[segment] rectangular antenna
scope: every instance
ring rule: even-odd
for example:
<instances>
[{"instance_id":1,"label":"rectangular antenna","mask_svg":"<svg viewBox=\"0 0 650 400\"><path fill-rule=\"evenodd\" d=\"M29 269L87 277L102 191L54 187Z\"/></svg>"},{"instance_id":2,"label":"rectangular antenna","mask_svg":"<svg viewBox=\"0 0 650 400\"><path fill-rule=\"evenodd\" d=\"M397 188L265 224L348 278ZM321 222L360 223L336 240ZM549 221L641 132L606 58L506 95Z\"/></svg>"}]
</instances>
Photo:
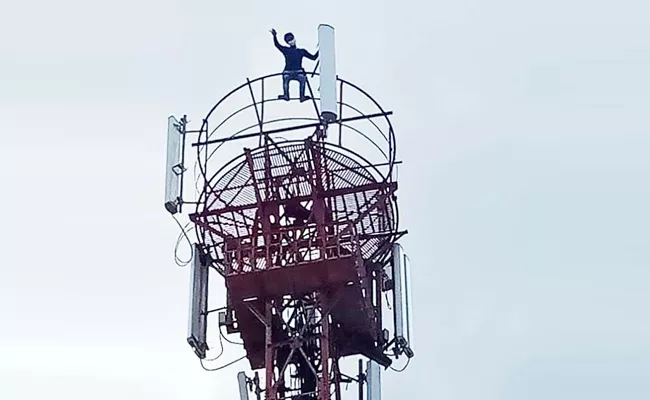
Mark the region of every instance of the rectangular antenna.
<instances>
[{"instance_id":1,"label":"rectangular antenna","mask_svg":"<svg viewBox=\"0 0 650 400\"><path fill-rule=\"evenodd\" d=\"M165 208L172 214L178 213L181 200L180 185L180 178L184 168L181 164L181 149L183 136L182 125L175 117L171 116L168 119L167 146L166 173L165 190Z\"/></svg>"},{"instance_id":2,"label":"rectangular antenna","mask_svg":"<svg viewBox=\"0 0 650 400\"><path fill-rule=\"evenodd\" d=\"M381 367L375 362L370 359L367 363L367 400L381 400Z\"/></svg>"},{"instance_id":3,"label":"rectangular antenna","mask_svg":"<svg viewBox=\"0 0 650 400\"><path fill-rule=\"evenodd\" d=\"M334 29L331 25L321 24L318 28L319 56L320 72L319 70L320 84L320 92L321 118L326 122L334 122L337 118L337 82L335 52L335 40Z\"/></svg>"},{"instance_id":4,"label":"rectangular antenna","mask_svg":"<svg viewBox=\"0 0 650 400\"><path fill-rule=\"evenodd\" d=\"M405 337L410 346L412 344L413 322L412 308L411 285L411 278L410 261L407 255L403 254L402 262L404 266L403 272L405 305L406 333Z\"/></svg>"},{"instance_id":5,"label":"rectangular antenna","mask_svg":"<svg viewBox=\"0 0 650 400\"><path fill-rule=\"evenodd\" d=\"M400 244L394 243L392 251L392 261L394 285L393 294L393 302L395 330L395 341L398 354L404 353L409 358L414 356L411 346L412 321L412 315L410 291L410 272L408 258L403 252Z\"/></svg>"},{"instance_id":6,"label":"rectangular antenna","mask_svg":"<svg viewBox=\"0 0 650 400\"><path fill-rule=\"evenodd\" d=\"M247 378L244 372L242 371L243 372L239 372L237 376L240 395L240 400L249 400L249 397L247 385Z\"/></svg>"},{"instance_id":7,"label":"rectangular antenna","mask_svg":"<svg viewBox=\"0 0 650 400\"><path fill-rule=\"evenodd\" d=\"M194 244L193 249L193 261L191 271L190 306L188 334L187 340L190 345L198 357L202 359L206 358L207 345L206 341L207 325L208 272L208 265L204 262L205 258L198 244Z\"/></svg>"},{"instance_id":8,"label":"rectangular antenna","mask_svg":"<svg viewBox=\"0 0 650 400\"><path fill-rule=\"evenodd\" d=\"M393 297L393 302L395 333L395 338L405 338L404 333L404 298L403 289L404 281L402 265L401 246L394 242L392 251L393 263L393 280L394 284Z\"/></svg>"}]
</instances>

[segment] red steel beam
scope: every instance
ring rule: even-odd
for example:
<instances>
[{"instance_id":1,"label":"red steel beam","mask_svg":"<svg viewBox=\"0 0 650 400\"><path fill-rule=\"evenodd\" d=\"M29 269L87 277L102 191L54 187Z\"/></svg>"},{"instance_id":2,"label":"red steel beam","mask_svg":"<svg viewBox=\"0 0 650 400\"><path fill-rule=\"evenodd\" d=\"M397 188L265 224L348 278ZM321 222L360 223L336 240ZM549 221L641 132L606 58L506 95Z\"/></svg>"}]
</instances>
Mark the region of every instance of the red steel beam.
<instances>
[{"instance_id":1,"label":"red steel beam","mask_svg":"<svg viewBox=\"0 0 650 400\"><path fill-rule=\"evenodd\" d=\"M375 183L352 187L346 188L335 189L324 191L319 194L323 198L340 196L360 192L366 191L388 189L392 192L397 190L397 182L390 182L388 183ZM219 209L190 214L190 220L196 223L198 218L219 215L228 212L235 212L255 208L259 206L256 204L247 204L249 205L230 206ZM311 200L311 195L294 197L293 199L299 201L306 201ZM279 200L273 200L279 203Z\"/></svg>"}]
</instances>

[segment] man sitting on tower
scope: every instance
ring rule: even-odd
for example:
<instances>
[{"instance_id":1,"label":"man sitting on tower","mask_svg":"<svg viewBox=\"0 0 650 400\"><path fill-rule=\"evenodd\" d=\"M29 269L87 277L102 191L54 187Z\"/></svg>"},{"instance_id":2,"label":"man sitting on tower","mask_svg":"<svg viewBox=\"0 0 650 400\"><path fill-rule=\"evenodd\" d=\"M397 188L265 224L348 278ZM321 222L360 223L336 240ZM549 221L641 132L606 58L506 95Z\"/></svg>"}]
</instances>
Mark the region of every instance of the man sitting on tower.
<instances>
[{"instance_id":1,"label":"man sitting on tower","mask_svg":"<svg viewBox=\"0 0 650 400\"><path fill-rule=\"evenodd\" d=\"M303 102L309 98L305 94L305 89L307 78L302 63L303 56L315 61L318 56L318 51L313 55L304 49L297 48L295 38L291 32L284 35L284 40L290 47L283 46L278 42L276 29L270 29L273 36L275 47L282 52L285 58L285 66L283 72L283 94L277 97L288 101L290 100L289 91L289 82L293 80L298 80L300 87L300 101Z\"/></svg>"}]
</instances>

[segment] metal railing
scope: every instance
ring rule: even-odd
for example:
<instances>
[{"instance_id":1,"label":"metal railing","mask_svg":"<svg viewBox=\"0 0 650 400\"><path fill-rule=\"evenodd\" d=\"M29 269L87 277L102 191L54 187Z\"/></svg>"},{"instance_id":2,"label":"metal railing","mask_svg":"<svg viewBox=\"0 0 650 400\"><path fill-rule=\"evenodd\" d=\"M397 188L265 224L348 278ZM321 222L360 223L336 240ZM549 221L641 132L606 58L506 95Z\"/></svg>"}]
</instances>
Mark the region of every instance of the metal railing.
<instances>
[{"instance_id":1,"label":"metal railing","mask_svg":"<svg viewBox=\"0 0 650 400\"><path fill-rule=\"evenodd\" d=\"M226 240L223 246L224 252L224 262L226 276L263 271L280 268L284 268L315 263L321 261L351 257L354 257L360 246L359 240L354 231L351 221L330 224L326 226L314 224L295 226L287 226L279 227L264 235L250 235Z\"/></svg>"}]
</instances>

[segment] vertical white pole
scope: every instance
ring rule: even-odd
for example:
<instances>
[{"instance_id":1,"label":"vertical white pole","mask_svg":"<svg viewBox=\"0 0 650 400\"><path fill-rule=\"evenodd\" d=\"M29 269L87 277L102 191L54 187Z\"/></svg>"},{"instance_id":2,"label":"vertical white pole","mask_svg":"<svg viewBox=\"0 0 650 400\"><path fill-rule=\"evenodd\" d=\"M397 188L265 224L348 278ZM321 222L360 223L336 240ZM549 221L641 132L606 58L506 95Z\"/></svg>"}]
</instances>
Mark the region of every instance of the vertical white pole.
<instances>
[{"instance_id":1,"label":"vertical white pole","mask_svg":"<svg viewBox=\"0 0 650 400\"><path fill-rule=\"evenodd\" d=\"M319 73L320 79L320 94L321 116L322 120L326 122L334 122L337 118L337 84L334 29L331 25L322 24L318 26L319 49L319 61L320 69Z\"/></svg>"},{"instance_id":2,"label":"vertical white pole","mask_svg":"<svg viewBox=\"0 0 650 400\"><path fill-rule=\"evenodd\" d=\"M367 363L367 377L368 381L367 388L367 400L381 400L381 370L379 365L370 359Z\"/></svg>"}]
</instances>

